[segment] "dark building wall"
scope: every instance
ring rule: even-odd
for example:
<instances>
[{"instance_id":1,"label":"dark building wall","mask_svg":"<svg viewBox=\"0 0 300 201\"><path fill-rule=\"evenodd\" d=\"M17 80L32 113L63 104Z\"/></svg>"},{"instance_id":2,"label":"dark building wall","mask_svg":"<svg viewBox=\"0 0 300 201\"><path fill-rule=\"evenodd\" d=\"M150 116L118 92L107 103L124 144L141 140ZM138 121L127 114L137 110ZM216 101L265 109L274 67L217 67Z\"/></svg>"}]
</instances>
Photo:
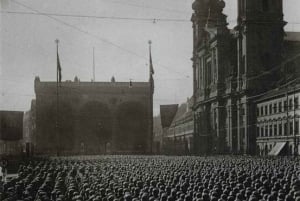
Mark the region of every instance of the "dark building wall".
<instances>
[{"instance_id":1,"label":"dark building wall","mask_svg":"<svg viewBox=\"0 0 300 201\"><path fill-rule=\"evenodd\" d=\"M152 108L152 95L149 83L136 82L129 86L129 83L111 82L62 82L58 88L58 102L56 94L56 82L40 82L37 78L35 82L36 102L36 128L37 153L52 153L61 152L66 154L83 153L89 154L106 153L150 153L151 149L152 132L151 128L152 116L151 112Z\"/></svg>"},{"instance_id":2,"label":"dark building wall","mask_svg":"<svg viewBox=\"0 0 300 201\"><path fill-rule=\"evenodd\" d=\"M24 112L14 111L0 111L0 140L15 141L23 139L23 120Z\"/></svg>"},{"instance_id":3,"label":"dark building wall","mask_svg":"<svg viewBox=\"0 0 300 201\"><path fill-rule=\"evenodd\" d=\"M23 128L23 120L24 112L18 111L0 111L0 155L20 155L22 152Z\"/></svg>"},{"instance_id":4,"label":"dark building wall","mask_svg":"<svg viewBox=\"0 0 300 201\"><path fill-rule=\"evenodd\" d=\"M256 130L255 98L258 98L260 94L265 92L275 87L275 83L280 79L278 67L283 60L284 30L283 28L286 23L283 20L282 0L276 0L272 1L268 0L238 0L239 7L238 18L238 26L236 27L238 38L237 37L238 49L238 84L237 88L238 96L237 100L238 106L237 116L238 124L237 122L238 148L238 152L245 153L255 154L256 144L255 145L256 134L255 136Z\"/></svg>"}]
</instances>

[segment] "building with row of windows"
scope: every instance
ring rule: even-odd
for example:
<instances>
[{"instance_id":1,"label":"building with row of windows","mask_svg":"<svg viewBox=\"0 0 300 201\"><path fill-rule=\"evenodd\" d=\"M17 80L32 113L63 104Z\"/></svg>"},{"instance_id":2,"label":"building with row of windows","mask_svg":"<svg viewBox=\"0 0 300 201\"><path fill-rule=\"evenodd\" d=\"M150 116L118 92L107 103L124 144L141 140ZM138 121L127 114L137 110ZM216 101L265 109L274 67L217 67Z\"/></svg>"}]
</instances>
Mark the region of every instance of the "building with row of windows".
<instances>
[{"instance_id":1,"label":"building with row of windows","mask_svg":"<svg viewBox=\"0 0 300 201\"><path fill-rule=\"evenodd\" d=\"M281 90L281 86L285 85L287 80L292 80L299 75L300 38L298 33L289 33L284 31L285 22L284 18L282 0L237 0L238 6L237 26L229 30L226 15L222 14L226 3L222 0L195 0L192 6L194 12L191 19L193 26L193 102L195 154L225 153L254 154L261 151L261 143L259 150L256 142L260 143L257 132L258 130L269 133L287 135L292 126L289 122L285 133L284 128L284 122L276 124L275 129L273 123L259 123L264 116L275 116L287 113L288 107L294 100L290 98L274 101L271 106L262 104L257 108L258 100L275 89ZM268 144L268 149L264 152L269 152L272 148Z\"/></svg>"},{"instance_id":2,"label":"building with row of windows","mask_svg":"<svg viewBox=\"0 0 300 201\"><path fill-rule=\"evenodd\" d=\"M281 154L290 155L300 152L299 142L300 136L299 131L300 127L299 126L300 111L299 106L300 88L300 84L294 84L287 87L282 87L271 91L259 99L257 101L257 146L257 150L258 154L263 155L277 155Z\"/></svg>"}]
</instances>

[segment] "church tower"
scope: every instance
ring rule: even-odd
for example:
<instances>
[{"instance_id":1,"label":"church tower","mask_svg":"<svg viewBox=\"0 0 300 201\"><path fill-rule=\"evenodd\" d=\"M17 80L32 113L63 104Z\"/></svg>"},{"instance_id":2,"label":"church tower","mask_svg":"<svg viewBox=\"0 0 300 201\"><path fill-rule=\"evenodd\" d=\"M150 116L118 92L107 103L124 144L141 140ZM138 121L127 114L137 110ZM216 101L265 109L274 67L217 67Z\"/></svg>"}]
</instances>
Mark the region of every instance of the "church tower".
<instances>
[{"instance_id":1,"label":"church tower","mask_svg":"<svg viewBox=\"0 0 300 201\"><path fill-rule=\"evenodd\" d=\"M257 90L257 85L264 85L264 81L276 81L276 77L273 73L280 63L282 58L283 42L284 32L283 28L286 23L283 20L283 15L282 0L238 0L238 23L237 27L238 33L238 74L240 82L238 88L240 90L247 90L255 94L267 89ZM258 75L262 75L263 73L267 76L260 76L254 79ZM253 79L248 79L252 77Z\"/></svg>"},{"instance_id":2,"label":"church tower","mask_svg":"<svg viewBox=\"0 0 300 201\"><path fill-rule=\"evenodd\" d=\"M238 52L237 93L238 94L237 101L237 151L243 153L254 154L256 149L255 145L256 139L256 121L255 104L254 100L270 88L272 88L274 84L279 78L277 73L282 59L283 51L284 27L286 23L283 20L283 11L282 0L238 0L238 23L236 29Z\"/></svg>"}]
</instances>

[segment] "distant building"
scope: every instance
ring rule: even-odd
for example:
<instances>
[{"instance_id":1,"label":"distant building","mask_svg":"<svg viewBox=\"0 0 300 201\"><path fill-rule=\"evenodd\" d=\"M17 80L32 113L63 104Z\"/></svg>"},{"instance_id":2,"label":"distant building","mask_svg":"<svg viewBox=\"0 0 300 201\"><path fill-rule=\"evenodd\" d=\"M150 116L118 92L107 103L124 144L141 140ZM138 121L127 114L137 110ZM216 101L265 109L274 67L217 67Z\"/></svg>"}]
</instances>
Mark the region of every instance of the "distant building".
<instances>
[{"instance_id":1,"label":"distant building","mask_svg":"<svg viewBox=\"0 0 300 201\"><path fill-rule=\"evenodd\" d=\"M160 113L161 121L162 133L161 140L160 145L161 143L161 149L163 153L168 154L174 154L175 152L175 148L174 143L170 138L166 138L167 135L169 131L169 129L176 114L178 109L178 104L170 104L168 105L160 105Z\"/></svg>"},{"instance_id":2,"label":"distant building","mask_svg":"<svg viewBox=\"0 0 300 201\"><path fill-rule=\"evenodd\" d=\"M184 103L180 105L173 119L171 124L168 129L164 138L166 142L169 142L169 146L173 148L172 152L178 155L189 155L193 153L194 153L194 127L193 114L191 109L192 103L192 99L188 99L187 102Z\"/></svg>"},{"instance_id":3,"label":"distant building","mask_svg":"<svg viewBox=\"0 0 300 201\"><path fill-rule=\"evenodd\" d=\"M226 3L222 0L195 0L192 6L194 11L192 16L193 28L193 74L194 80L193 91L194 103L193 107L195 127L195 154L225 153L255 154L257 150L256 141L256 101L269 90L279 87L283 74L292 73L296 78L299 65L297 58L300 53L299 36L295 33L284 33L284 27L286 23L283 18L282 0L238 0L238 15L237 26L232 30L228 30L226 16L222 13ZM283 68L287 62L290 66L286 72Z\"/></svg>"},{"instance_id":4,"label":"distant building","mask_svg":"<svg viewBox=\"0 0 300 201\"><path fill-rule=\"evenodd\" d=\"M162 129L157 130L156 137L156 143L160 145L160 153L167 154L188 155L193 153L194 142L193 137L194 139L194 129L193 116L191 108L192 104L192 99L188 99L186 103L182 103L179 107L178 104L162 105L160 107L160 121L157 121L158 126L154 126Z\"/></svg>"},{"instance_id":5,"label":"distant building","mask_svg":"<svg viewBox=\"0 0 300 201\"><path fill-rule=\"evenodd\" d=\"M0 111L0 156L4 156L21 155L22 153L23 130L23 112L21 111Z\"/></svg>"},{"instance_id":6,"label":"distant building","mask_svg":"<svg viewBox=\"0 0 300 201\"><path fill-rule=\"evenodd\" d=\"M31 108L30 110L25 112L24 114L23 125L23 152L25 152L27 156L30 156L34 154L34 148L36 145L35 137L36 135L36 116L35 108L36 102L37 101L33 100L31 102Z\"/></svg>"},{"instance_id":7,"label":"distant building","mask_svg":"<svg viewBox=\"0 0 300 201\"><path fill-rule=\"evenodd\" d=\"M161 116L159 115L154 117L153 118L153 153L156 154L162 154L162 150L163 136L163 129L161 123Z\"/></svg>"},{"instance_id":8,"label":"distant building","mask_svg":"<svg viewBox=\"0 0 300 201\"><path fill-rule=\"evenodd\" d=\"M149 82L116 82L114 78L111 82L81 82L78 78L73 82L65 82L59 83L59 87L57 88L56 82L43 82L37 77L35 81L36 105L36 118L35 153L40 154L90 154L113 153L151 153L153 135L152 137L153 84L153 79Z\"/></svg>"},{"instance_id":9,"label":"distant building","mask_svg":"<svg viewBox=\"0 0 300 201\"><path fill-rule=\"evenodd\" d=\"M300 82L296 82L286 86L280 87L269 92L261 98L257 100L257 148L258 154L263 155L291 155L295 153L299 154L300 146L299 147L300 136L299 132L300 126L299 128L300 109L299 105L300 91Z\"/></svg>"}]
</instances>

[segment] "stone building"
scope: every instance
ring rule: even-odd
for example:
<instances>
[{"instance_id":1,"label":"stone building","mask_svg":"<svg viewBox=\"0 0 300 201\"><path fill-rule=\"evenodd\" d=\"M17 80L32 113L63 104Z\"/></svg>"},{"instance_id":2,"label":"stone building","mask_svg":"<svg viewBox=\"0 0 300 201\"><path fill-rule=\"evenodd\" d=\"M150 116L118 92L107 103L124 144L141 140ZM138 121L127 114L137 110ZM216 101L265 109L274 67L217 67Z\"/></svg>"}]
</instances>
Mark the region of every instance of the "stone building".
<instances>
[{"instance_id":1,"label":"stone building","mask_svg":"<svg viewBox=\"0 0 300 201\"><path fill-rule=\"evenodd\" d=\"M284 27L286 23L283 19L282 0L238 0L238 13L237 26L232 30L228 30L226 18L222 11L225 6L224 0L195 0L192 6L194 12L192 16L193 28L193 67L194 87L193 85L195 132L195 150L197 154L210 153L239 153L256 154L256 100L266 92L277 87L280 80L281 66L283 62L294 57L290 53L291 48L296 51L297 43L285 40Z\"/></svg>"},{"instance_id":2,"label":"stone building","mask_svg":"<svg viewBox=\"0 0 300 201\"><path fill-rule=\"evenodd\" d=\"M299 154L300 147L299 146L300 136L299 131L300 127L299 126L300 110L299 106L300 90L300 83L298 79L298 83L295 81L289 85L280 87L269 92L259 99L257 101L257 150L258 154L263 155L286 155Z\"/></svg>"},{"instance_id":3,"label":"stone building","mask_svg":"<svg viewBox=\"0 0 300 201\"><path fill-rule=\"evenodd\" d=\"M56 82L43 82L37 77L35 81L36 105L36 142L35 153L40 154L88 154L111 153L151 153L152 143L152 133L153 89L153 78L148 82L115 82L115 78L108 82L82 82L78 78L73 81L60 82L58 88Z\"/></svg>"},{"instance_id":4,"label":"stone building","mask_svg":"<svg viewBox=\"0 0 300 201\"><path fill-rule=\"evenodd\" d=\"M187 102L184 103L179 106L175 115L168 129L165 134L164 139L166 143L165 144L168 142L169 147L172 151L173 154L180 155L189 155L193 153L194 151L194 125L193 116L191 108L192 104L192 99L188 99Z\"/></svg>"}]
</instances>

